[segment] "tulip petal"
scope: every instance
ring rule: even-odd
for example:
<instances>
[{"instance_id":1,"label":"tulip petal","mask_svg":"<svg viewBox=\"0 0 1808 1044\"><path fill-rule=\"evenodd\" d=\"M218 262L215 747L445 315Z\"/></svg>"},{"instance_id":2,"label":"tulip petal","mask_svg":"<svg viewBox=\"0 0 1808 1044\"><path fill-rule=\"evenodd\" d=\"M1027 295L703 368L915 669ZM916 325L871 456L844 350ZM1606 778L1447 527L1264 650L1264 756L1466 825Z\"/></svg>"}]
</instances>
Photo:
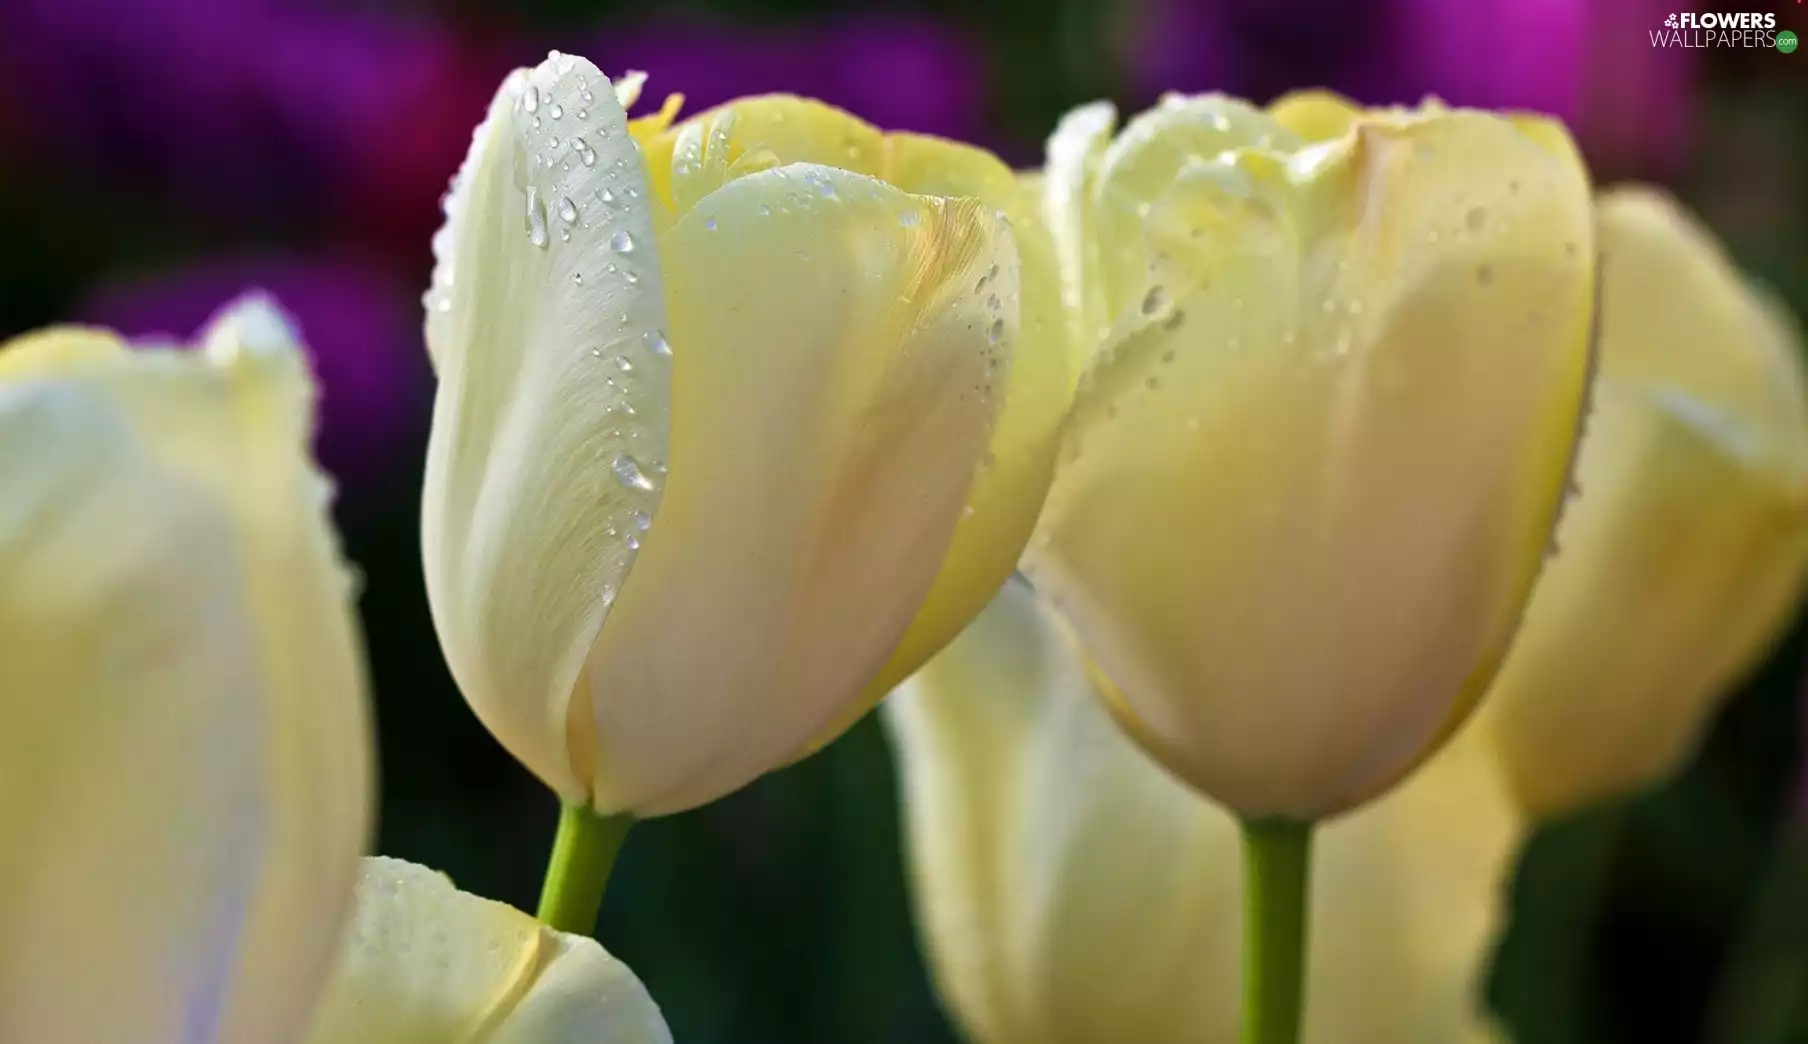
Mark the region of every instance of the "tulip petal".
<instances>
[{"instance_id":1,"label":"tulip petal","mask_svg":"<svg viewBox=\"0 0 1808 1044\"><path fill-rule=\"evenodd\" d=\"M1669 198L1647 188L1625 187L1604 194L1597 207L1604 270L1602 310L1614 326L1604 332L1602 372L1624 382L1674 386L1719 415L1739 420L1765 466L1790 485L1808 481L1808 400L1800 354L1801 336L1784 312L1753 291L1713 235Z\"/></svg>"},{"instance_id":2,"label":"tulip petal","mask_svg":"<svg viewBox=\"0 0 1808 1044\"><path fill-rule=\"evenodd\" d=\"M1578 475L1581 493L1559 527L1560 553L1540 580L1523 628L1485 706L1499 734L1503 760L1521 803L1539 817L1554 816L1658 781L1690 753L1719 701L1756 652L1775 638L1800 590L1808 538L1808 488L1786 496L1768 477L1721 450L1729 419L1716 417L1675 389L1629 388L1605 375L1598 383Z\"/></svg>"},{"instance_id":3,"label":"tulip petal","mask_svg":"<svg viewBox=\"0 0 1808 1044\"><path fill-rule=\"evenodd\" d=\"M590 939L553 931L510 907L458 891L445 876L405 861L370 857L359 878L355 919L332 979L318 1009L309 1041L325 1044L668 1044L671 1038L658 1009L631 971Z\"/></svg>"},{"instance_id":4,"label":"tulip petal","mask_svg":"<svg viewBox=\"0 0 1808 1044\"><path fill-rule=\"evenodd\" d=\"M995 1044L1103 1044L1121 1041L1193 1044L1238 1040L1241 879L1236 820L1167 774L1116 729L1092 693L1081 656L1055 617L1015 582L954 642L896 693L883 710L900 762L913 897L938 990L973 1039ZM1307 1041L1370 1044L1482 1039L1478 986L1522 828L1478 734L1467 732L1396 793L1321 830L1315 849Z\"/></svg>"},{"instance_id":5,"label":"tulip petal","mask_svg":"<svg viewBox=\"0 0 1808 1044\"><path fill-rule=\"evenodd\" d=\"M688 808L724 794L788 758L854 698L897 645L946 554L1001 398L993 362L1007 359L1017 335L1015 314L987 303L1017 296L1017 257L1004 221L975 203L908 196L880 182L843 171L797 164L732 181L688 211L662 242L675 349L670 478L659 518L587 665L585 690L595 716L597 809L653 814Z\"/></svg>"},{"instance_id":6,"label":"tulip petal","mask_svg":"<svg viewBox=\"0 0 1808 1044\"><path fill-rule=\"evenodd\" d=\"M90 331L40 336L0 352L1 467L6 469L0 544L8 603L0 609L0 692L5 692L0 825L10 857L0 871L0 1039L294 1041L327 967L368 827L370 775L362 664L346 576L325 519L325 483L305 459L312 393L289 329L268 305L251 300L213 324L200 351L128 350ZM93 1003L92 983L107 983L108 1002Z\"/></svg>"},{"instance_id":7,"label":"tulip petal","mask_svg":"<svg viewBox=\"0 0 1808 1044\"><path fill-rule=\"evenodd\" d=\"M1099 270L1096 218L1091 201L1099 167L1116 124L1117 112L1108 102L1095 102L1072 110L1063 117L1047 143L1047 160L1042 179L1043 197L1042 218L1047 227L1063 282L1062 295L1069 321L1068 343L1075 370L1081 370L1109 329L1112 321L1103 281L1095 275Z\"/></svg>"},{"instance_id":8,"label":"tulip petal","mask_svg":"<svg viewBox=\"0 0 1808 1044\"><path fill-rule=\"evenodd\" d=\"M808 746L811 752L836 738L959 633L980 612L1014 570L1034 526L1052 475L1060 423L1070 402L1077 375L1066 349L1059 280L1050 244L1036 209L1040 195L1026 191L1012 172L985 150L916 134L887 137L884 180L910 193L945 197L968 197L999 210L1008 219L1020 258L1019 295L1013 303L992 276L982 277L987 294L1000 295L1001 308L1019 312L1020 330L1009 364L1002 406L952 542L935 581L906 634L860 700L849 705Z\"/></svg>"},{"instance_id":9,"label":"tulip petal","mask_svg":"<svg viewBox=\"0 0 1808 1044\"><path fill-rule=\"evenodd\" d=\"M510 77L498 94L450 193L426 328L440 374L423 493L423 541L429 602L453 675L477 714L505 746L569 801L585 799L589 780L570 767L591 755L558 747L583 659L634 561L639 532L658 509L666 448L670 360L652 210L641 162L610 84L584 59L560 56Z\"/></svg>"},{"instance_id":10,"label":"tulip petal","mask_svg":"<svg viewBox=\"0 0 1808 1044\"><path fill-rule=\"evenodd\" d=\"M1139 299L1082 384L1029 565L1123 692L1123 721L1176 772L1243 813L1322 818L1385 790L1459 723L1491 677L1519 619L1553 526L1572 456L1588 372L1593 247L1585 175L1573 150L1558 157L1505 120L1459 111L1422 119L1363 122L1352 135L1284 157L1248 149L1184 170L1152 208L1145 232L1151 272Z\"/></svg>"}]
</instances>

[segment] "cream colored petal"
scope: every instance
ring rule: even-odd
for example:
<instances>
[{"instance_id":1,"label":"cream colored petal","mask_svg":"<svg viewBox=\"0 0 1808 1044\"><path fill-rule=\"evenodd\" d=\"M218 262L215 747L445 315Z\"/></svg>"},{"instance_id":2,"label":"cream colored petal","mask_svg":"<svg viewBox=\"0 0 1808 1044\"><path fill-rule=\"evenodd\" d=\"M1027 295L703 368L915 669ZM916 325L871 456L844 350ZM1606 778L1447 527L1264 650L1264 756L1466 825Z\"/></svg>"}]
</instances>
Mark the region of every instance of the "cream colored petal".
<instances>
[{"instance_id":1,"label":"cream colored petal","mask_svg":"<svg viewBox=\"0 0 1808 1044\"><path fill-rule=\"evenodd\" d=\"M0 820L9 857L0 870L0 1040L293 1041L326 970L368 827L370 774L362 663L346 575L325 520L325 485L306 460L311 394L291 333L269 306L251 301L214 323L200 352L128 351L91 333L42 338L0 352L6 496L2 495L0 693L5 695ZM107 1004L95 1004L92 983L106 982Z\"/></svg>"},{"instance_id":2,"label":"cream colored petal","mask_svg":"<svg viewBox=\"0 0 1808 1044\"><path fill-rule=\"evenodd\" d=\"M1099 275L1097 220L1093 198L1100 162L1109 145L1118 116L1112 104L1100 101L1076 108L1063 117L1047 143L1047 163L1041 179L1042 194L1041 207L1061 276L1063 301L1068 318L1068 344L1075 372L1082 369L1112 323L1103 280Z\"/></svg>"},{"instance_id":3,"label":"cream colored petal","mask_svg":"<svg viewBox=\"0 0 1808 1044\"><path fill-rule=\"evenodd\" d=\"M1593 246L1585 175L1573 151L1557 157L1501 119L1463 111L1433 118L1364 123L1357 132L1286 158L1252 149L1186 169L1153 205L1144 233L1153 269L1137 306L1081 385L1052 490L1027 562L1125 695L1117 711L1170 768L1240 812L1316 818L1350 808L1387 788L1450 732L1491 677L1524 607L1565 486L1587 377Z\"/></svg>"},{"instance_id":4,"label":"cream colored petal","mask_svg":"<svg viewBox=\"0 0 1808 1044\"><path fill-rule=\"evenodd\" d=\"M662 155L670 166L669 197L675 214L683 215L704 198L734 178L791 163L810 163L876 177L881 177L886 154L884 137L877 129L845 111L814 100L787 95L772 95L741 99L689 118L669 133L669 153L650 150L649 164L660 167Z\"/></svg>"},{"instance_id":5,"label":"cream colored petal","mask_svg":"<svg viewBox=\"0 0 1808 1044\"><path fill-rule=\"evenodd\" d=\"M901 764L913 898L938 990L973 1039L988 1044L1103 1044L1128 1040L1193 1044L1238 1040L1241 869L1235 820L1168 775L1124 737L1101 710L1069 639L1021 584L1011 584L963 635L900 689L883 710ZM1479 1028L1474 991L1499 919L1501 887L1521 834L1485 747L1466 735L1394 795L1322 829L1317 843L1307 1040L1341 1044L1445 1044Z\"/></svg>"},{"instance_id":6,"label":"cream colored petal","mask_svg":"<svg viewBox=\"0 0 1808 1044\"><path fill-rule=\"evenodd\" d=\"M969 197L998 210L1010 223L1020 260L1019 292L1014 300L1003 294L1002 275L982 274L975 289L1020 315L1019 335L1011 357L998 359L1005 398L950 548L916 617L880 673L867 686L865 694L812 739L811 752L832 741L965 627L1013 572L1033 528L1052 476L1059 431L1077 376L1067 350L1059 281L1049 241L1038 211L1039 194L1023 190L1016 176L989 152L956 143L917 135L894 135L886 138L885 181L908 192L945 197Z\"/></svg>"},{"instance_id":7,"label":"cream colored petal","mask_svg":"<svg viewBox=\"0 0 1808 1044\"><path fill-rule=\"evenodd\" d=\"M1017 334L1014 314L987 301L1017 296L1018 261L1004 222L975 203L911 197L868 177L798 164L738 179L690 209L662 242L675 357L670 477L660 515L585 671L598 751L594 792L599 810L655 814L688 808L729 792L789 758L861 693L903 635L949 547L1000 398L992 362L1007 358ZM995 272L989 289L975 290L980 278Z\"/></svg>"},{"instance_id":8,"label":"cream colored petal","mask_svg":"<svg viewBox=\"0 0 1808 1044\"><path fill-rule=\"evenodd\" d=\"M1669 385L1682 390L1709 409L1739 421L1767 466L1788 482L1808 480L1808 391L1804 390L1801 337L1786 313L1751 288L1713 235L1669 197L1646 187L1627 186L1605 192L1598 203L1598 227L1603 260L1602 307L1604 318L1601 371L1623 381Z\"/></svg>"},{"instance_id":9,"label":"cream colored petal","mask_svg":"<svg viewBox=\"0 0 1808 1044\"><path fill-rule=\"evenodd\" d=\"M505 746L568 801L587 797L586 751L567 742L568 705L587 651L634 560L640 532L658 508L666 450L670 363L658 246L641 162L609 82L583 59L561 55L505 81L454 185L428 309L427 333L440 373L423 492L423 542L429 602L448 662L466 700Z\"/></svg>"},{"instance_id":10,"label":"cream colored petal","mask_svg":"<svg viewBox=\"0 0 1808 1044\"><path fill-rule=\"evenodd\" d=\"M631 971L590 939L554 931L506 905L458 891L447 878L426 868L395 859L367 858L359 879L355 919L307 1040L317 1044L668 1044L671 1038L658 1009Z\"/></svg>"},{"instance_id":11,"label":"cream colored petal","mask_svg":"<svg viewBox=\"0 0 1808 1044\"><path fill-rule=\"evenodd\" d=\"M1598 386L1578 474L1582 492L1559 528L1561 552L1540 580L1523 628L1487 702L1517 795L1535 815L1554 816L1658 782L1687 758L1731 685L1787 622L1799 594L1808 539L1808 488L1785 489L1729 453L1720 441L1726 428L1738 425L1672 387L1627 387L1605 376Z\"/></svg>"},{"instance_id":12,"label":"cream colored petal","mask_svg":"<svg viewBox=\"0 0 1808 1044\"><path fill-rule=\"evenodd\" d=\"M1341 137L1363 116L1363 110L1349 100L1333 92L1315 89L1287 93L1269 105L1266 112L1276 122L1285 127L1303 143L1318 143Z\"/></svg>"},{"instance_id":13,"label":"cream colored petal","mask_svg":"<svg viewBox=\"0 0 1808 1044\"><path fill-rule=\"evenodd\" d=\"M1097 268L1092 277L1103 285L1105 316L1116 317L1139 307L1147 287L1154 248L1144 230L1152 209L1181 175L1213 160L1230 149L1251 148L1289 154L1301 144L1288 128L1246 102L1216 93L1193 97L1170 95L1162 104L1131 119L1101 155L1090 198Z\"/></svg>"}]
</instances>

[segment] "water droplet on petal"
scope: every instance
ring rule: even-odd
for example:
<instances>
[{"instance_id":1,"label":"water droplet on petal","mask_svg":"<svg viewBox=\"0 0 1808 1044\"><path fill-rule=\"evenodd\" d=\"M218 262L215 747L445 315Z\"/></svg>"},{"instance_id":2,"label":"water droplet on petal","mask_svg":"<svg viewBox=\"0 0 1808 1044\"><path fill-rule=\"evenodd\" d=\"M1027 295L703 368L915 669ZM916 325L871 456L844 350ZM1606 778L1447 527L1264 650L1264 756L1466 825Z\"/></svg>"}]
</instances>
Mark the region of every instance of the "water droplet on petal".
<instances>
[{"instance_id":1,"label":"water droplet on petal","mask_svg":"<svg viewBox=\"0 0 1808 1044\"><path fill-rule=\"evenodd\" d=\"M1167 299L1165 288L1158 284L1150 287L1142 300L1141 307L1142 314L1151 316L1157 313L1165 306Z\"/></svg>"},{"instance_id":2,"label":"water droplet on petal","mask_svg":"<svg viewBox=\"0 0 1808 1044\"><path fill-rule=\"evenodd\" d=\"M624 486L649 491L654 488L654 484L643 472L638 462L626 453L616 457L612 463L612 469L618 481Z\"/></svg>"},{"instance_id":3,"label":"water droplet on petal","mask_svg":"<svg viewBox=\"0 0 1808 1044\"><path fill-rule=\"evenodd\" d=\"M532 245L543 248L548 244L548 236L545 210L536 187L530 186L526 192L526 225Z\"/></svg>"},{"instance_id":4,"label":"water droplet on petal","mask_svg":"<svg viewBox=\"0 0 1808 1044\"><path fill-rule=\"evenodd\" d=\"M988 333L988 338L991 343L996 343L1000 341L1004 332L1005 326L1003 319L995 319L990 326Z\"/></svg>"},{"instance_id":5,"label":"water droplet on petal","mask_svg":"<svg viewBox=\"0 0 1808 1044\"><path fill-rule=\"evenodd\" d=\"M575 223L578 218L578 212L574 202L568 197L561 197L558 206L559 216L567 223Z\"/></svg>"},{"instance_id":6,"label":"water droplet on petal","mask_svg":"<svg viewBox=\"0 0 1808 1044\"><path fill-rule=\"evenodd\" d=\"M574 284L582 285L583 281L582 273L574 271L572 276Z\"/></svg>"},{"instance_id":7,"label":"water droplet on petal","mask_svg":"<svg viewBox=\"0 0 1808 1044\"><path fill-rule=\"evenodd\" d=\"M655 329L646 331L643 335L643 340L650 351L659 356L671 356L671 349L663 331Z\"/></svg>"},{"instance_id":8,"label":"water droplet on petal","mask_svg":"<svg viewBox=\"0 0 1808 1044\"><path fill-rule=\"evenodd\" d=\"M636 509L630 513L630 519L633 525L640 531L645 532L650 529L652 522L651 517L644 511Z\"/></svg>"},{"instance_id":9,"label":"water droplet on petal","mask_svg":"<svg viewBox=\"0 0 1808 1044\"><path fill-rule=\"evenodd\" d=\"M594 97L591 91L587 88L580 91L580 97L583 102L589 103L594 101Z\"/></svg>"},{"instance_id":10,"label":"water droplet on petal","mask_svg":"<svg viewBox=\"0 0 1808 1044\"><path fill-rule=\"evenodd\" d=\"M555 103L551 107L549 111L551 117L555 120L561 119L564 113L562 106Z\"/></svg>"},{"instance_id":11,"label":"water droplet on petal","mask_svg":"<svg viewBox=\"0 0 1808 1044\"><path fill-rule=\"evenodd\" d=\"M632 372L633 368L632 362L625 356L617 356L614 361L618 369L623 373Z\"/></svg>"},{"instance_id":12,"label":"water droplet on petal","mask_svg":"<svg viewBox=\"0 0 1808 1044\"><path fill-rule=\"evenodd\" d=\"M605 203L612 203L614 200L614 195L612 191L606 187L598 191L597 195L599 200Z\"/></svg>"},{"instance_id":13,"label":"water droplet on petal","mask_svg":"<svg viewBox=\"0 0 1808 1044\"><path fill-rule=\"evenodd\" d=\"M1487 216L1485 208L1478 206L1470 209L1465 216L1465 224L1471 232L1479 232L1484 228Z\"/></svg>"},{"instance_id":14,"label":"water droplet on petal","mask_svg":"<svg viewBox=\"0 0 1808 1044\"><path fill-rule=\"evenodd\" d=\"M530 84L522 96L522 102L524 110L531 114L538 110L540 102L539 88Z\"/></svg>"},{"instance_id":15,"label":"water droplet on petal","mask_svg":"<svg viewBox=\"0 0 1808 1044\"><path fill-rule=\"evenodd\" d=\"M618 254L627 254L632 252L634 248L634 240L628 231L624 229L619 229L610 238L611 249Z\"/></svg>"}]
</instances>

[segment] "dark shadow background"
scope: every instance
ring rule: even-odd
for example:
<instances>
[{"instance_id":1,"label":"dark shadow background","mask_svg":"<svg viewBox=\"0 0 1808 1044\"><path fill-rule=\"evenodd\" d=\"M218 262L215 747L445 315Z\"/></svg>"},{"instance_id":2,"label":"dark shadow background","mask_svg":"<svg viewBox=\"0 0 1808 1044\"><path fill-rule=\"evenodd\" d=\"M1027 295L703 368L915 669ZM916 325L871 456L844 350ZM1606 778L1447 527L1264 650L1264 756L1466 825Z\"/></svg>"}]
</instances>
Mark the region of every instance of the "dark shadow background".
<instances>
[{"instance_id":1,"label":"dark shadow background","mask_svg":"<svg viewBox=\"0 0 1808 1044\"><path fill-rule=\"evenodd\" d=\"M503 72L556 47L593 58L609 73L647 68L652 98L683 90L693 110L741 93L788 89L838 102L883 125L975 139L1023 167L1038 164L1041 140L1066 106L1103 95L1140 108L1166 89L1225 90L1264 100L1287 88L1327 83L1369 102L1410 102L1431 91L1459 103L1537 108L1569 119L1603 182L1632 176L1669 184L1707 217L1751 269L1808 312L1808 53L1654 49L1647 37L1682 0L1144 0L1013 0L987 5L931 0L852 6L802 0L647 5L564 0L363 3L316 0L0 0L0 335L75 317L143 333L190 334L221 301L253 285L273 291L304 327L323 389L321 455L340 482L339 521L365 582L361 607L374 667L383 769L381 851L445 869L465 888L531 909L556 814L554 799L498 748L465 709L442 664L420 581L417 501L431 384L417 328L439 196ZM1529 848L1515 887L1515 921L1498 956L1491 994L1524 1044L1695 1041L1753 1044L1808 1040L1808 797L1801 791L1800 669L1808 647L1800 626L1726 708L1698 762L1662 792L1546 830ZM949 1041L908 922L889 752L871 718L825 752L710 807L637 827L608 896L599 934L646 982L686 1044ZM1808 7L1788 0L1753 0L1785 27L1808 34Z\"/></svg>"}]
</instances>

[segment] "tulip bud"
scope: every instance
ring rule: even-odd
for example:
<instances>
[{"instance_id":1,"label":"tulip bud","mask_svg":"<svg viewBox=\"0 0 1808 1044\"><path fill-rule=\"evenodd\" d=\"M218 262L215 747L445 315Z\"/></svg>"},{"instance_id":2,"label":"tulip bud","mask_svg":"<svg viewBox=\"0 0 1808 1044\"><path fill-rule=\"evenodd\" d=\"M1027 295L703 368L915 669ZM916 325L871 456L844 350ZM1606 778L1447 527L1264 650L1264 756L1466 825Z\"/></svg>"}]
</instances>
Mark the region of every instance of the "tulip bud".
<instances>
[{"instance_id":1,"label":"tulip bud","mask_svg":"<svg viewBox=\"0 0 1808 1044\"><path fill-rule=\"evenodd\" d=\"M0 347L0 853L0 1041L130 1044L194 1041L276 1044L298 1041L332 956L369 825L370 774L363 668L348 579L325 517L325 482L306 457L313 393L291 333L269 305L250 300L213 322L198 350L129 349L98 329L50 329Z\"/></svg>"},{"instance_id":2,"label":"tulip bud","mask_svg":"<svg viewBox=\"0 0 1808 1044\"><path fill-rule=\"evenodd\" d=\"M356 891L356 911L339 960L318 1007L309 1041L313 1044L405 1044L481 1040L489 1044L670 1044L671 1036L656 1005L630 970L589 938L554 931L510 907L457 890L445 876L398 859L366 858Z\"/></svg>"},{"instance_id":3,"label":"tulip bud","mask_svg":"<svg viewBox=\"0 0 1808 1044\"><path fill-rule=\"evenodd\" d=\"M1168 774L1119 731L1098 704L1081 653L1051 614L1020 584L1009 584L975 624L897 692L883 711L900 762L913 899L939 995L976 1044L1229 1044L1239 1039L1242 868L1237 820ZM1487 1041L1479 993L1489 945L1502 919L1501 892L1523 832L1482 733L1470 728L1391 795L1321 828L1315 846L1305 1040L1327 1044L1446 1044Z\"/></svg>"},{"instance_id":4,"label":"tulip bud","mask_svg":"<svg viewBox=\"0 0 1808 1044\"><path fill-rule=\"evenodd\" d=\"M1644 188L1607 192L1596 207L1602 258L1600 373L1579 461L1578 492L1558 530L1560 551L1539 581L1522 630L1486 704L1518 799L1535 815L1551 816L1653 784L1688 757L1716 707L1794 613L1808 549L1808 419L1799 334L1786 316L1748 284L1709 233L1669 199Z\"/></svg>"},{"instance_id":5,"label":"tulip bud","mask_svg":"<svg viewBox=\"0 0 1808 1044\"><path fill-rule=\"evenodd\" d=\"M446 657L465 697L500 741L565 799L607 813L661 814L705 803L829 740L958 631L1013 569L1045 492L1069 387L1053 264L1012 174L988 154L932 139L883 135L843 113L796 98L749 99L670 127L673 105L630 126L608 80L582 59L558 55L505 81L448 196L426 329L439 380L425 481L423 535L429 598Z\"/></svg>"},{"instance_id":6,"label":"tulip bud","mask_svg":"<svg viewBox=\"0 0 1808 1044\"><path fill-rule=\"evenodd\" d=\"M1283 100L1266 113L1222 96L1167 100L1111 138L1109 108L1079 109L1050 140L1045 199L1075 331L1099 344L1069 417L1055 480L1027 560L1031 576L1079 633L1107 679L1111 711L1173 772L1246 817L1322 818L1356 806L1389 788L1457 729L1491 678L1518 622L1552 532L1571 462L1587 382L1594 250L1586 173L1566 133L1554 122L1442 108L1364 113L1322 95Z\"/></svg>"}]
</instances>

